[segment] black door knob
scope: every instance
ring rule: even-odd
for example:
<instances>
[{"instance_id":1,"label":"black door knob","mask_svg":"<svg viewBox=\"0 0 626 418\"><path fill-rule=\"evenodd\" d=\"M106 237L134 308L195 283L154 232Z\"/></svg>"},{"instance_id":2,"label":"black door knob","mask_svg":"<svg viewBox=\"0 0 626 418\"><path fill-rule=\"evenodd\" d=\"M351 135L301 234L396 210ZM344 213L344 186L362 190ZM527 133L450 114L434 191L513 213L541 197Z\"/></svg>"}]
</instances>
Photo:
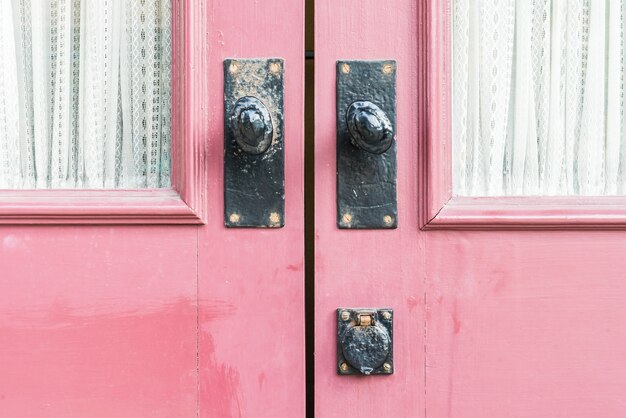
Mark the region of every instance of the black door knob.
<instances>
[{"instance_id":1,"label":"black door knob","mask_svg":"<svg viewBox=\"0 0 626 418\"><path fill-rule=\"evenodd\" d=\"M268 109L259 99L251 96L247 96L239 99L236 103L230 117L230 122L234 135L235 140L242 150L247 153L257 155L266 152L272 143L273 135L273 127L270 115Z\"/></svg>"},{"instance_id":2,"label":"black door knob","mask_svg":"<svg viewBox=\"0 0 626 418\"><path fill-rule=\"evenodd\" d=\"M356 101L350 105L346 113L347 124L351 139L352 144L365 151L376 154L381 154L387 151L391 147L394 135L392 126L386 114L376 105L369 101Z\"/></svg>"}]
</instances>

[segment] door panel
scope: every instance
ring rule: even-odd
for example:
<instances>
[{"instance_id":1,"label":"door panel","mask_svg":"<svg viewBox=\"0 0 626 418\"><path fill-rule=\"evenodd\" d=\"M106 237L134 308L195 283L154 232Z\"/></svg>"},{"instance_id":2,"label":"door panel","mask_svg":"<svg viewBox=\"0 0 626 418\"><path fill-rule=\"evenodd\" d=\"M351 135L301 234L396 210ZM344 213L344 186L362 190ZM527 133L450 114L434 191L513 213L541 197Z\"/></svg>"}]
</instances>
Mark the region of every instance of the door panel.
<instances>
[{"instance_id":1,"label":"door panel","mask_svg":"<svg viewBox=\"0 0 626 418\"><path fill-rule=\"evenodd\" d=\"M432 417L623 417L626 413L623 390L626 379L626 334L623 323L626 288L623 232L576 231L515 232L511 231L457 232L428 232L426 258L427 270L427 371L426 376L427 396L426 411Z\"/></svg>"},{"instance_id":2,"label":"door panel","mask_svg":"<svg viewBox=\"0 0 626 418\"><path fill-rule=\"evenodd\" d=\"M202 417L303 417L305 404L304 313L304 198L303 181L304 126L304 1L263 0L256 2L245 0L213 0L207 7L205 14L209 23L208 35L207 65L209 101L207 111L209 123L206 130L208 167L208 224L199 230L199 338L200 360L200 409ZM280 229L227 229L223 227L223 62L224 58L263 58L282 57L285 61L285 227Z\"/></svg>"},{"instance_id":3,"label":"door panel","mask_svg":"<svg viewBox=\"0 0 626 418\"><path fill-rule=\"evenodd\" d=\"M316 40L315 257L316 362L315 411L318 417L625 417L623 389L626 379L626 332L621 324L624 313L624 231L602 231L603 227L623 229L624 200L595 198L563 200L532 197L525 201L451 199L451 159L449 123L449 33L443 16L450 11L450 1L396 1L392 9L371 1L344 3L316 0ZM394 231L342 230L336 229L335 174L335 62L340 59L396 59L398 63L398 229ZM389 307L394 309L394 374L390 376L338 376L336 372L336 312L337 307Z\"/></svg>"},{"instance_id":4,"label":"door panel","mask_svg":"<svg viewBox=\"0 0 626 418\"><path fill-rule=\"evenodd\" d=\"M150 199L150 208L135 204L150 193L127 194L130 208L117 222L133 225L77 225L83 213L75 207L61 220L49 215L48 223L63 222L68 225L44 226L25 215L31 226L18 226L7 219L0 231L0 417L300 417L305 416L303 147L304 1L262 0L256 2L216 0L207 2L174 0L177 18L186 22L174 30L185 32L185 44L174 53L174 85L185 84L184 97L173 105L184 112L184 145L173 151L178 175L185 187L173 209L165 206L175 198ZM223 59L236 57L255 58L277 57L285 59L285 228L276 229L228 229L224 228L223 135L224 114ZM102 195L92 194L87 201L100 212L86 222L107 224L108 199L97 205ZM203 225L175 225L178 214L194 223L207 222ZM27 204L38 206L30 194ZM39 205L39 214L49 208ZM200 153L192 152L199 142ZM157 223L148 227L141 222Z\"/></svg>"},{"instance_id":5,"label":"door panel","mask_svg":"<svg viewBox=\"0 0 626 418\"><path fill-rule=\"evenodd\" d=\"M197 375L196 368L196 226L171 227L43 226L4 226L0 228L0 264L2 268L0 287L0 415L10 417L50 417L195 416Z\"/></svg>"},{"instance_id":6,"label":"door panel","mask_svg":"<svg viewBox=\"0 0 626 418\"><path fill-rule=\"evenodd\" d=\"M315 0L315 120L315 400L315 415L319 417L421 417L424 413L424 286L424 236L419 232L417 201L417 175L418 153L416 137L417 126L417 67L416 54L417 6L414 0L396 0L392 7L372 0L353 2L340 2L329 0ZM398 230L338 230L336 224L336 158L335 61L356 59L397 59ZM338 307L388 307L394 309L394 374L390 376L338 376L336 360L336 311Z\"/></svg>"}]
</instances>

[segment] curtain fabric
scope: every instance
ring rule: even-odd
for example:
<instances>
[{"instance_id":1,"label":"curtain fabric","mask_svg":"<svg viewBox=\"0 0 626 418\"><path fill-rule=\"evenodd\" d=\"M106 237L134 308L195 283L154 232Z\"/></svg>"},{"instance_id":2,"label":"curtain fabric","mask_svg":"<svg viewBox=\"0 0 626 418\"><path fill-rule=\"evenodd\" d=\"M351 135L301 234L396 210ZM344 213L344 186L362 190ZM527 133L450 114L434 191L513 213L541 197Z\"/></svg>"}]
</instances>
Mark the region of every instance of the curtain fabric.
<instances>
[{"instance_id":1,"label":"curtain fabric","mask_svg":"<svg viewBox=\"0 0 626 418\"><path fill-rule=\"evenodd\" d=\"M171 0L0 0L0 188L9 189L42 188L157 188L170 186L171 88Z\"/></svg>"},{"instance_id":2,"label":"curtain fabric","mask_svg":"<svg viewBox=\"0 0 626 418\"><path fill-rule=\"evenodd\" d=\"M624 118L624 29L625 0L453 0L452 17L453 22L452 79L453 178L455 195L470 196L542 195L621 195L626 193L626 129Z\"/></svg>"}]
</instances>

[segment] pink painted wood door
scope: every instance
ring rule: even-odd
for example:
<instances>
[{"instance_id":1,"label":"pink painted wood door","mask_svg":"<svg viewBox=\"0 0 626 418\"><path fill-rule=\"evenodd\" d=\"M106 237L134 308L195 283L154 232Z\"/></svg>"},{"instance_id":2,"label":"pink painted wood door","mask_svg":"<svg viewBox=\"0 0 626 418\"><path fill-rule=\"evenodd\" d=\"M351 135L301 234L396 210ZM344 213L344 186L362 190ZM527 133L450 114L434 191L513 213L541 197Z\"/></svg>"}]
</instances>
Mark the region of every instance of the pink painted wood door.
<instances>
[{"instance_id":1,"label":"pink painted wood door","mask_svg":"<svg viewBox=\"0 0 626 418\"><path fill-rule=\"evenodd\" d=\"M316 0L315 231L315 411L317 417L427 417L431 418L540 417L626 417L626 328L622 322L626 312L625 209L624 198L566 199L529 198L511 199L463 199L451 197L449 113L450 63L449 0L395 0L393 5L372 0L345 2ZM352 59L397 59L398 230L337 230L335 195L335 61ZM348 377L336 375L336 309L340 307L390 307L394 309L394 372L392 376Z\"/></svg>"},{"instance_id":2,"label":"pink painted wood door","mask_svg":"<svg viewBox=\"0 0 626 418\"><path fill-rule=\"evenodd\" d=\"M165 192L56 192L0 193L0 417L303 417L305 408L304 355L304 271L303 158L304 1L260 0L174 0L173 140L174 190ZM225 229L223 213L223 59L228 58L261 58L276 57L285 59L285 228L271 230Z\"/></svg>"},{"instance_id":3,"label":"pink painted wood door","mask_svg":"<svg viewBox=\"0 0 626 418\"><path fill-rule=\"evenodd\" d=\"M417 115L417 3L413 0L394 0L393 5L371 0L352 2L339 2L332 0L315 0L315 273L315 416L324 418L339 417L379 418L424 417L424 387L424 313L424 257L425 235L418 230L418 145L416 134L419 126ZM336 223L336 130L335 77L337 60L382 60L393 59L397 61L397 110L398 228L394 230L339 230ZM389 307L394 309L394 374L390 376L337 376L337 341L336 309L340 307Z\"/></svg>"}]
</instances>

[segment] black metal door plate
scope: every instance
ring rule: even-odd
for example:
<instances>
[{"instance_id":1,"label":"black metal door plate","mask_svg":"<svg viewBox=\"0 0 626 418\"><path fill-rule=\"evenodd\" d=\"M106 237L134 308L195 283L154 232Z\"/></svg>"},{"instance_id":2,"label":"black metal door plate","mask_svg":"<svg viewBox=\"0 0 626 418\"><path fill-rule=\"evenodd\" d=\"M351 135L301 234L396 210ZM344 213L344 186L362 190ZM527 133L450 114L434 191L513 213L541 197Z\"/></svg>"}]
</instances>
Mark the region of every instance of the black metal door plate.
<instances>
[{"instance_id":1,"label":"black metal door plate","mask_svg":"<svg viewBox=\"0 0 626 418\"><path fill-rule=\"evenodd\" d=\"M382 374L386 375L393 374L393 309L364 309L338 308L337 313L337 374L342 375L369 375Z\"/></svg>"},{"instance_id":2,"label":"black metal door plate","mask_svg":"<svg viewBox=\"0 0 626 418\"><path fill-rule=\"evenodd\" d=\"M337 61L337 193L338 227L344 229L392 229L397 227L397 197L396 186L397 178L396 155L396 62L392 60L386 61Z\"/></svg>"},{"instance_id":3,"label":"black metal door plate","mask_svg":"<svg viewBox=\"0 0 626 418\"><path fill-rule=\"evenodd\" d=\"M284 73L284 63L282 59L226 59L224 63L225 96L224 141L224 168L225 226L230 227L284 227L284 121L283 117L284 97L283 77Z\"/></svg>"}]
</instances>

